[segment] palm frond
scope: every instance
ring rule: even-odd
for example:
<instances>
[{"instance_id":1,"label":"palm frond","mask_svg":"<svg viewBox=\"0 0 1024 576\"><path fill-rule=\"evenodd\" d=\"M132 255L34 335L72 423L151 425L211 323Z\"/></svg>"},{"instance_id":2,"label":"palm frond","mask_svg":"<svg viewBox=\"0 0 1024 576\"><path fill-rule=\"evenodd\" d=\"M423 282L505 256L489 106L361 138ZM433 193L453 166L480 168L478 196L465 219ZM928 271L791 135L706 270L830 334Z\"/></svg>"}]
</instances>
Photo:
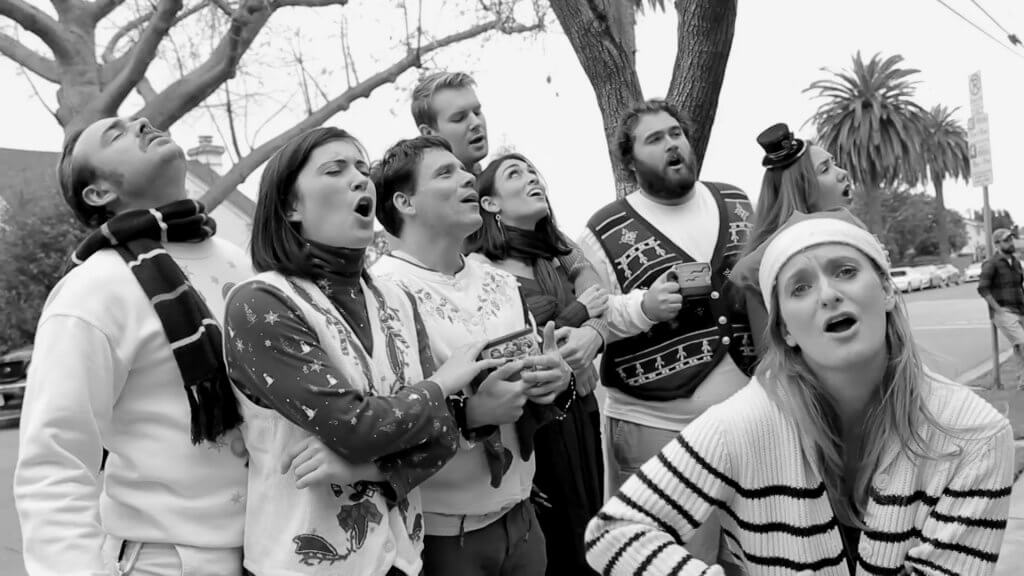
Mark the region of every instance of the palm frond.
<instances>
[{"instance_id":1,"label":"palm frond","mask_svg":"<svg viewBox=\"0 0 1024 576\"><path fill-rule=\"evenodd\" d=\"M942 105L937 105L928 110L925 137L923 142L925 161L935 179L944 179L949 177L966 179L970 177L969 149L967 132L954 116L958 109L950 109Z\"/></svg>"},{"instance_id":2,"label":"palm frond","mask_svg":"<svg viewBox=\"0 0 1024 576\"><path fill-rule=\"evenodd\" d=\"M840 71L824 69L830 76L811 83L805 90L822 102L810 120L815 124L823 144L851 174L859 182L875 187L900 184L913 185L925 178L926 167L919 144L924 139L926 111L913 100L916 93L918 69L900 67L904 59L900 54L884 58L877 53L866 62L859 52L853 58L850 68Z\"/></svg>"},{"instance_id":3,"label":"palm frond","mask_svg":"<svg viewBox=\"0 0 1024 576\"><path fill-rule=\"evenodd\" d=\"M666 9L665 0L634 0L634 6L637 12L643 13L647 8L664 12Z\"/></svg>"}]
</instances>

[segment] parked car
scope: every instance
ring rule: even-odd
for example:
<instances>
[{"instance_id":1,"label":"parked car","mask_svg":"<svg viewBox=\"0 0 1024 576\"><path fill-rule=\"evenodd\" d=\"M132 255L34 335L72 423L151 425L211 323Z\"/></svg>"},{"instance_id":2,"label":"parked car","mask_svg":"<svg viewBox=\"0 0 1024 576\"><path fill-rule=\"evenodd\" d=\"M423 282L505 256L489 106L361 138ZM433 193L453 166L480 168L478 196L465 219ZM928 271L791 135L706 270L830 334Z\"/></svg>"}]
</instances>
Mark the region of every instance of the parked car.
<instances>
[{"instance_id":1,"label":"parked car","mask_svg":"<svg viewBox=\"0 0 1024 576\"><path fill-rule=\"evenodd\" d=\"M981 272L982 264L981 262L977 262L971 264L964 269L963 276L963 281L968 282L974 282L979 281Z\"/></svg>"},{"instance_id":2,"label":"parked car","mask_svg":"<svg viewBox=\"0 0 1024 576\"><path fill-rule=\"evenodd\" d=\"M914 268L913 270L922 276L922 284L923 288L933 288L942 287L943 285L942 277L938 270L938 266L932 265L922 265Z\"/></svg>"},{"instance_id":3,"label":"parked car","mask_svg":"<svg viewBox=\"0 0 1024 576\"><path fill-rule=\"evenodd\" d=\"M8 352L0 357L0 423L19 419L21 406L24 397L26 386L27 371L31 358L32 346L28 345Z\"/></svg>"},{"instance_id":4,"label":"parked car","mask_svg":"<svg viewBox=\"0 0 1024 576\"><path fill-rule=\"evenodd\" d=\"M923 281L922 276L909 267L898 267L890 269L890 273L898 289L902 292L909 292L921 289Z\"/></svg>"},{"instance_id":5,"label":"parked car","mask_svg":"<svg viewBox=\"0 0 1024 576\"><path fill-rule=\"evenodd\" d=\"M938 270L942 278L944 285L948 286L951 285L959 285L961 282L961 272L957 267L950 264L946 264L938 267Z\"/></svg>"}]
</instances>

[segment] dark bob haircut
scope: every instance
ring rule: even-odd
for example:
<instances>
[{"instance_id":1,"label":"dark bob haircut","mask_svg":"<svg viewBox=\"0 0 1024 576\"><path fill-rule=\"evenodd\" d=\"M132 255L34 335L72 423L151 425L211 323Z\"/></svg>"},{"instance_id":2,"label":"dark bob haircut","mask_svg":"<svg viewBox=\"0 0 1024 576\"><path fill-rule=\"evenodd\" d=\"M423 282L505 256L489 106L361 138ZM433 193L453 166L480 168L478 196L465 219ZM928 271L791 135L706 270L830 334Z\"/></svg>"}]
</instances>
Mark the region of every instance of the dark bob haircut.
<instances>
[{"instance_id":1,"label":"dark bob haircut","mask_svg":"<svg viewBox=\"0 0 1024 576\"><path fill-rule=\"evenodd\" d=\"M394 194L401 192L412 196L417 185L416 174L420 163L426 151L432 149L442 149L452 153L451 145L443 138L436 136L419 136L415 138L400 140L386 151L382 159L374 166L371 177L376 189L376 212L377 218L387 232L397 238L401 236L402 218L394 203Z\"/></svg>"},{"instance_id":2,"label":"dark bob haircut","mask_svg":"<svg viewBox=\"0 0 1024 576\"><path fill-rule=\"evenodd\" d=\"M689 116L665 100L659 99L651 99L635 105L625 112L620 119L615 136L615 150L618 161L625 168L631 179L635 183L634 157L635 133L637 125L642 117L663 112L668 114L678 122L685 136L690 139L693 133L693 124Z\"/></svg>"},{"instance_id":3,"label":"dark bob haircut","mask_svg":"<svg viewBox=\"0 0 1024 576\"><path fill-rule=\"evenodd\" d=\"M267 164L261 178L259 193L253 224L251 244L252 267L258 272L275 271L288 276L309 277L314 273L307 243L300 233L300 224L288 221L288 216L296 203L295 180L314 150L327 143L338 140L345 140L350 142L366 155L366 151L358 140L345 130L334 127L322 127L307 131L293 138L277 151Z\"/></svg>"},{"instance_id":4,"label":"dark bob haircut","mask_svg":"<svg viewBox=\"0 0 1024 576\"><path fill-rule=\"evenodd\" d=\"M492 261L505 260L509 254L509 245L495 214L490 213L481 206L480 211L483 222L482 226L467 238L465 244L465 253L479 252ZM494 196L496 192L496 182L498 173L502 165L512 160L518 160L532 167L533 165L526 157L518 153L507 153L490 162L477 178L478 193L481 198ZM571 254L571 247L557 227L549 199L548 201L548 216L539 220L533 231L542 235L545 241L563 255Z\"/></svg>"},{"instance_id":5,"label":"dark bob haircut","mask_svg":"<svg viewBox=\"0 0 1024 576\"><path fill-rule=\"evenodd\" d=\"M92 166L81 163L75 163L73 156L74 150L87 125L71 130L65 138L57 168L57 177L62 197L75 216L82 224L91 229L98 228L113 216L106 206L92 206L84 201L83 192L87 187L95 182L99 175Z\"/></svg>"}]
</instances>

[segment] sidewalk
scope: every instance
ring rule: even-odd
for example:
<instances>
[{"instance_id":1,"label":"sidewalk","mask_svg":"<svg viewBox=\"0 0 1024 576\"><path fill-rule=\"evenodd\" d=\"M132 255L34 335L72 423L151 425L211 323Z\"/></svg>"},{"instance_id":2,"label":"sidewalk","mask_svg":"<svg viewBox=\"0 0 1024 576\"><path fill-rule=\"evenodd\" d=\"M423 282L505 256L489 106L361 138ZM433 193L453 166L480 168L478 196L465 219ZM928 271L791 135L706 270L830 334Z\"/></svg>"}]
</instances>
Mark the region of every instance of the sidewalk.
<instances>
[{"instance_id":1,"label":"sidewalk","mask_svg":"<svg viewBox=\"0 0 1024 576\"><path fill-rule=\"evenodd\" d=\"M1016 440L1015 459L1015 468L1019 474L1013 488L1008 522L1002 547L994 576L1024 576L1024 474L1020 474L1024 466L1024 393L1013 390L1017 376L1014 364L1001 357L1000 373L1005 390L988 390L975 388L976 392L995 406L1008 417L1013 428ZM967 384L986 388L992 385L991 372L975 376Z\"/></svg>"},{"instance_id":2,"label":"sidewalk","mask_svg":"<svg viewBox=\"0 0 1024 576\"><path fill-rule=\"evenodd\" d=\"M1011 504L1008 523L998 563L996 569L995 576L1019 576L1024 573L1024 475L1020 475L1015 484L1011 498ZM1024 450L1024 441L1017 440L1017 452Z\"/></svg>"}]
</instances>

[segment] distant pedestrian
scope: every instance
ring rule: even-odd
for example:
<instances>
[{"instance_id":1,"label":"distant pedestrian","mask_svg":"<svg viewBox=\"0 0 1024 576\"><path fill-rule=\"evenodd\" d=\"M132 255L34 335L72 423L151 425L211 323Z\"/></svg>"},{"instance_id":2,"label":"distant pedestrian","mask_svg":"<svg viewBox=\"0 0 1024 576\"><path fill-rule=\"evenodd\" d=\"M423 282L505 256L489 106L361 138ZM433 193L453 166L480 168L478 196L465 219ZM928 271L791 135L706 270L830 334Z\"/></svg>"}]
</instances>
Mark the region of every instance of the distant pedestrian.
<instances>
[{"instance_id":1,"label":"distant pedestrian","mask_svg":"<svg viewBox=\"0 0 1024 576\"><path fill-rule=\"evenodd\" d=\"M1016 256L1015 234L1008 229L1000 228L993 232L992 240L996 248L995 253L983 264L977 292L987 301L992 322L1012 344L1017 366L1017 390L1024 390L1024 275L1020 261Z\"/></svg>"}]
</instances>

